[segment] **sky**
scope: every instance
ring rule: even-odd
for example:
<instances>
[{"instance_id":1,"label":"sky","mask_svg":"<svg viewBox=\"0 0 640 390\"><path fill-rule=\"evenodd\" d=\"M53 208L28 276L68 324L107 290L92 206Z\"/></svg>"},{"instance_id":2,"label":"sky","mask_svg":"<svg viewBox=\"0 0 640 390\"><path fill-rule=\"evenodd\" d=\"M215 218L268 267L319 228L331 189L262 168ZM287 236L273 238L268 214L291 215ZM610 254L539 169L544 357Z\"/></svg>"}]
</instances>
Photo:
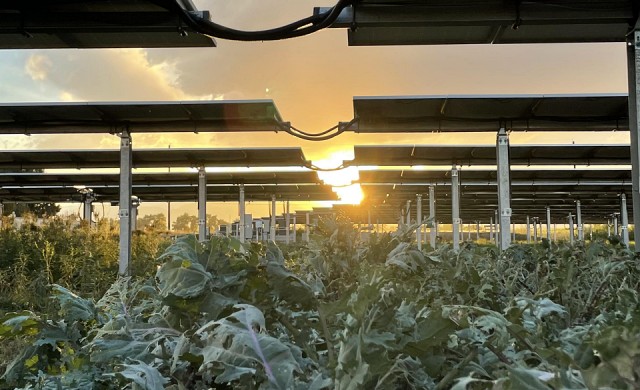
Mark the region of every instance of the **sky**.
<instances>
[{"instance_id":1,"label":"sky","mask_svg":"<svg viewBox=\"0 0 640 390\"><path fill-rule=\"evenodd\" d=\"M389 96L408 95L627 93L626 54L624 44L480 45L349 47L345 29L328 29L306 37L274 42L235 42L217 39L217 48L170 49L0 50L0 103L71 101L138 101L221 99L273 99L283 119L306 131L317 132L353 118L352 96ZM321 143L300 140L286 134L272 134L267 137L249 133L209 134L134 134L133 148L158 147L264 147L301 146L308 159L319 160L341 151L349 155L354 144L430 144L434 143L495 144L495 135L399 134L369 135L348 133ZM330 6L334 3L322 0L192 0L198 9L209 10L213 21L235 28L255 30L278 26L311 14L314 6ZM7 150L31 149L118 148L119 140L111 135L43 136L18 136L0 136L0 148ZM512 134L511 143L629 143L627 132L598 134L582 133L543 135L532 133ZM143 204L140 214L166 212L166 206ZM175 205L171 215L187 210L194 213L195 205ZM269 214L267 203L248 208L255 213ZM220 217L234 218L226 206ZM75 205L68 210L77 212Z\"/></svg>"}]
</instances>

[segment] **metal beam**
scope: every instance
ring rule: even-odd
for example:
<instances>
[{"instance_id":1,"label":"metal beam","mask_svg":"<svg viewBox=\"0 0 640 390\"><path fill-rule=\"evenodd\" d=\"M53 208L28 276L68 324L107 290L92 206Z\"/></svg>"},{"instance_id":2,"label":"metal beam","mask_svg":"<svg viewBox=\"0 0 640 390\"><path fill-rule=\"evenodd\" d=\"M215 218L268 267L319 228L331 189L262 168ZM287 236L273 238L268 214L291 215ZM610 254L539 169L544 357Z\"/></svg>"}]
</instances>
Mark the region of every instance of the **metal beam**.
<instances>
[{"instance_id":1,"label":"metal beam","mask_svg":"<svg viewBox=\"0 0 640 390\"><path fill-rule=\"evenodd\" d=\"M205 167L201 165L198 169L198 221L199 233L198 237L200 242L205 241L206 239L206 210L207 190L206 186L207 182Z\"/></svg>"},{"instance_id":2,"label":"metal beam","mask_svg":"<svg viewBox=\"0 0 640 390\"><path fill-rule=\"evenodd\" d=\"M506 250L511 244L510 227L511 221L510 190L509 175L510 171L509 160L509 138L505 129L501 128L498 133L497 137L496 146L497 171L498 189L498 199L500 218L500 250Z\"/></svg>"},{"instance_id":3,"label":"metal beam","mask_svg":"<svg viewBox=\"0 0 640 390\"><path fill-rule=\"evenodd\" d=\"M119 238L119 274L124 276L129 275L130 271L131 247L131 205L132 183L132 141L129 129L125 129L120 135L120 166L119 209L119 223L120 227Z\"/></svg>"},{"instance_id":4,"label":"metal beam","mask_svg":"<svg viewBox=\"0 0 640 390\"><path fill-rule=\"evenodd\" d=\"M460 213L459 206L460 208L459 189L459 172L456 166L453 166L451 173L451 191L452 213L452 227L453 249L457 251L460 249L460 235L459 230L461 221L459 215L460 217Z\"/></svg>"}]
</instances>

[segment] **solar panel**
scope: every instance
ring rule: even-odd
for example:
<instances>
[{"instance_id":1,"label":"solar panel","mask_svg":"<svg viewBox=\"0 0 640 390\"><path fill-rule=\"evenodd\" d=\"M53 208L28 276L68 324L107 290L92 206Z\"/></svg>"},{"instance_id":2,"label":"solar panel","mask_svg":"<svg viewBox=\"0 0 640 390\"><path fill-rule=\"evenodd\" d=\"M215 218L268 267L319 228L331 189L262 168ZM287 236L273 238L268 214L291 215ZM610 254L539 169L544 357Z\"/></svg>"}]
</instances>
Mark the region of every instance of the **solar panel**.
<instances>
[{"instance_id":1,"label":"solar panel","mask_svg":"<svg viewBox=\"0 0 640 390\"><path fill-rule=\"evenodd\" d=\"M634 0L584 0L509 2L498 0L437 0L425 2L362 0L356 6L344 9L332 28L348 28L348 41L350 46L369 45L412 45L542 43L594 42L624 42L637 16ZM324 12L327 8L318 8L315 12Z\"/></svg>"},{"instance_id":2,"label":"solar panel","mask_svg":"<svg viewBox=\"0 0 640 390\"><path fill-rule=\"evenodd\" d=\"M95 0L79 1L57 0L17 0L0 2L0 48L7 49L99 48L157 48L180 47L215 47L215 42L212 38L195 32L184 23L178 15L163 7L168 4L170 0L115 0L105 1ZM201 15L207 16L208 12L200 11Z\"/></svg>"},{"instance_id":3,"label":"solar panel","mask_svg":"<svg viewBox=\"0 0 640 390\"><path fill-rule=\"evenodd\" d=\"M603 94L599 95L488 95L377 97L353 97L354 117L359 120L349 130L367 133L392 132L496 132L501 128L511 131L593 131L628 130L628 96L621 94Z\"/></svg>"},{"instance_id":4,"label":"solar panel","mask_svg":"<svg viewBox=\"0 0 640 390\"><path fill-rule=\"evenodd\" d=\"M380 166L453 165L496 165L495 155L496 147L489 145L407 145L403 146L354 146L354 160L344 163L357 166ZM510 145L510 162L511 166L522 165L630 165L630 147L626 145Z\"/></svg>"},{"instance_id":5,"label":"solar panel","mask_svg":"<svg viewBox=\"0 0 640 390\"><path fill-rule=\"evenodd\" d=\"M58 103L8 103L0 104L0 134L54 134L77 133L117 133L127 130L133 133L148 132L219 132L254 131L276 131L280 129L278 123L283 121L272 100L249 100L245 101L124 102Z\"/></svg>"},{"instance_id":6,"label":"solar panel","mask_svg":"<svg viewBox=\"0 0 640 390\"><path fill-rule=\"evenodd\" d=\"M307 162L301 148L292 147L288 148L187 149L142 149L133 151L133 168L188 167L260 167L305 166ZM0 169L45 169L118 168L120 164L120 150L115 150L28 150L24 151L0 151Z\"/></svg>"}]
</instances>

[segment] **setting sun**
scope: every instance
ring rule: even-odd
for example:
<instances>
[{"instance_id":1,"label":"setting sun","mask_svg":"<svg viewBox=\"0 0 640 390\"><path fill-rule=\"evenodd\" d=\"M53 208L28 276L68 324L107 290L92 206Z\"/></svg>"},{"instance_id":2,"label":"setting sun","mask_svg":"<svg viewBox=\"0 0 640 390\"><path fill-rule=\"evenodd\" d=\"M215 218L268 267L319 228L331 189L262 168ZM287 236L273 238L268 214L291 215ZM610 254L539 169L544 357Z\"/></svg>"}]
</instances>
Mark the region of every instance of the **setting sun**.
<instances>
[{"instance_id":1,"label":"setting sun","mask_svg":"<svg viewBox=\"0 0 640 390\"><path fill-rule=\"evenodd\" d=\"M357 167L348 167L343 169L332 171L318 171L319 178L326 184L333 186L333 190L341 200L337 203L348 204L360 204L364 197L360 184L354 182L359 179L359 172ZM325 169L332 169L341 166L344 160L353 160L353 151L341 151L334 152L327 158L313 161L315 166Z\"/></svg>"}]
</instances>

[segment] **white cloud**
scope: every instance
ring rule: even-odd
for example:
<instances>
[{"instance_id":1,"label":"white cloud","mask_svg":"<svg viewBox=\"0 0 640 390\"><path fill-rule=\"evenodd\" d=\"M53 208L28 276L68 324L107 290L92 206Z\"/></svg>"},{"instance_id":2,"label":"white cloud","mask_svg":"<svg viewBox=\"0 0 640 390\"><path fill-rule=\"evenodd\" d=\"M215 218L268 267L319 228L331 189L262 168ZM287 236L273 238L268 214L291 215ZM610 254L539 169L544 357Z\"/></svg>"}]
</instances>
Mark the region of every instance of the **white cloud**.
<instances>
[{"instance_id":1,"label":"white cloud","mask_svg":"<svg viewBox=\"0 0 640 390\"><path fill-rule=\"evenodd\" d=\"M47 79L48 75L52 68L53 64L50 58L44 55L38 54L33 54L28 57L25 66L25 72L34 80L41 81Z\"/></svg>"}]
</instances>

